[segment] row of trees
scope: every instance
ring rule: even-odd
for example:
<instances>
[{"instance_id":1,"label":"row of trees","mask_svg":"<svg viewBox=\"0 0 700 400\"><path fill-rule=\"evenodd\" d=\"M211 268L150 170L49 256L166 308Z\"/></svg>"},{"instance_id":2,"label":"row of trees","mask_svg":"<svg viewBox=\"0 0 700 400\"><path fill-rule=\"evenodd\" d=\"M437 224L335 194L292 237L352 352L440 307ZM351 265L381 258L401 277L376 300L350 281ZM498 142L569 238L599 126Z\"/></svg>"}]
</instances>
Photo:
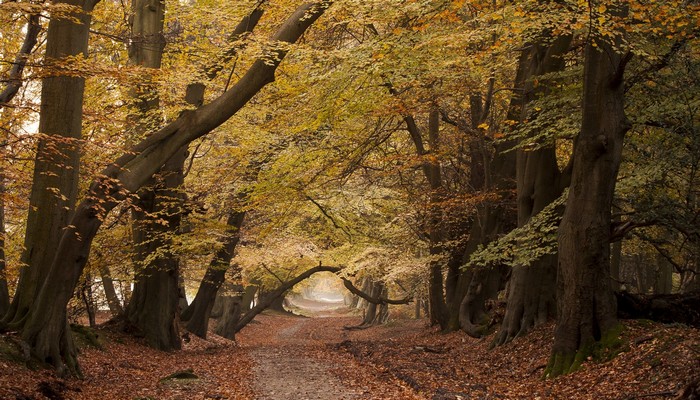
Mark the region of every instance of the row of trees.
<instances>
[{"instance_id":1,"label":"row of trees","mask_svg":"<svg viewBox=\"0 0 700 400\"><path fill-rule=\"evenodd\" d=\"M79 372L65 309L80 281L100 273L107 295L113 276L135 283L124 318L156 348L178 349L182 291L198 285L194 302L181 314L188 330L204 336L215 297L228 272L238 281L278 278L280 268L293 266L340 272L348 286L376 306L390 303L384 284L428 300L431 321L446 330L462 329L474 337L488 334L493 326L489 305L503 293L508 305L495 341L501 344L556 316L558 322L548 376L574 370L597 343L608 343L619 334L614 289L626 283L622 259L652 248L665 263L667 281L685 290L696 289L700 240L697 228L698 104L697 5L674 2L516 2L410 1L388 7L383 1L321 1L300 5L262 1L228 5L215 2L177 3L134 0L128 10L116 1L69 1L49 4L14 2L2 4L2 57L9 60L2 100L3 153L5 234L0 303L3 330L18 330L34 356L64 371ZM40 99L38 134L22 135L32 123L32 103ZM352 276L379 283L366 294L349 283ZM22 192L23 173L33 167L30 193Z\"/></svg>"}]
</instances>

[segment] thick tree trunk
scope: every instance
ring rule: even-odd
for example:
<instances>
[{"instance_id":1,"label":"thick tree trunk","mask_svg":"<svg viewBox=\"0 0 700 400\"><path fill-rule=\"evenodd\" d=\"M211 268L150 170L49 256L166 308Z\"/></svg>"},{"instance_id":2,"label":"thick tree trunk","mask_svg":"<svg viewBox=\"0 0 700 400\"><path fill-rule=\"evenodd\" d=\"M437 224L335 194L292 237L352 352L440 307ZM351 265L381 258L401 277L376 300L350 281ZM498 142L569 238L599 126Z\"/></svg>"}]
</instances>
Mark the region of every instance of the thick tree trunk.
<instances>
[{"instance_id":1,"label":"thick tree trunk","mask_svg":"<svg viewBox=\"0 0 700 400\"><path fill-rule=\"evenodd\" d=\"M547 255L530 265L513 267L508 286L506 311L499 332L494 341L496 345L508 342L514 338L525 334L532 328L556 316L556 299L555 292L557 255ZM523 227L533 217L561 195L563 189L554 146L549 146L532 151L517 150L516 176L518 203L518 226ZM540 80L535 88L533 80L543 75L565 69L563 55L568 51L572 38L569 34L555 38L549 46L534 44L520 58L518 85L523 89L522 97L512 103L516 107L512 112L513 116L519 115L518 121L522 119L526 111L527 104L538 95L547 95L548 84Z\"/></svg>"},{"instance_id":2,"label":"thick tree trunk","mask_svg":"<svg viewBox=\"0 0 700 400\"><path fill-rule=\"evenodd\" d=\"M109 269L106 265L102 264L98 267L100 275L103 288L109 309L112 316L118 316L123 314L124 310L122 304L117 295L116 290L114 286L114 282L111 276Z\"/></svg>"},{"instance_id":3,"label":"thick tree trunk","mask_svg":"<svg viewBox=\"0 0 700 400\"><path fill-rule=\"evenodd\" d=\"M363 321L360 326L363 327L382 324L387 321L389 312L387 303L380 303L368 302L364 312ZM386 297L388 294L387 288L383 282L373 282L370 294L371 297L376 298Z\"/></svg>"},{"instance_id":4,"label":"thick tree trunk","mask_svg":"<svg viewBox=\"0 0 700 400\"><path fill-rule=\"evenodd\" d=\"M465 290L460 305L458 317L459 325L468 335L475 337L481 337L489 332L493 322L488 312L487 302L496 298L498 294L504 287L511 269L503 265L494 265L486 267L465 271L460 278L459 286L461 290ZM515 162L513 152L503 153L499 148L491 164L492 168L491 173L495 180L493 189L498 189L502 204L498 205L487 205L477 213L478 222L473 226L465 257L469 257L472 251L480 244L487 244L499 236L513 228L515 216L507 204L512 201L508 199L512 184L512 178L515 173Z\"/></svg>"},{"instance_id":5,"label":"thick tree trunk","mask_svg":"<svg viewBox=\"0 0 700 400\"><path fill-rule=\"evenodd\" d=\"M182 194L179 190L183 180L183 170L187 152L183 149L166 163L159 174L155 190L150 189L140 196L138 208L134 213L138 222L133 228L137 262L134 290L126 313L130 323L137 327L139 332L144 335L149 346L162 350L180 349L181 345L178 330L178 323L180 294L179 259L170 249L173 243L172 236L176 234L179 228L182 214Z\"/></svg>"},{"instance_id":6,"label":"thick tree trunk","mask_svg":"<svg viewBox=\"0 0 700 400\"><path fill-rule=\"evenodd\" d=\"M240 285L228 285L224 294L220 296L222 308L222 314L217 323L215 330L216 334L230 340L235 340L235 334L239 331L235 329L240 320L242 313L242 302L244 294L244 288Z\"/></svg>"},{"instance_id":7,"label":"thick tree trunk","mask_svg":"<svg viewBox=\"0 0 700 400\"><path fill-rule=\"evenodd\" d=\"M84 77L53 75L42 80L39 132L43 134L39 141L36 155L23 252L21 259L22 268L16 293L9 311L4 319L14 329L20 327L40 288L45 281L57 250L62 233L74 210L78 188L80 157L79 142L81 138L82 108L85 81ZM60 2L81 8L85 12L73 15L78 21L53 17L49 23L45 56L45 63L59 62L66 57L86 55L91 17L90 13L98 0L69 0Z\"/></svg>"},{"instance_id":8,"label":"thick tree trunk","mask_svg":"<svg viewBox=\"0 0 700 400\"><path fill-rule=\"evenodd\" d=\"M130 193L138 190L169 159L185 145L211 131L226 121L246 104L261 88L273 81L276 68L286 55L286 51L275 49L273 57L255 62L241 79L217 99L192 111L185 112L176 120L148 136L109 166L93 181L85 198L78 206L70 223L63 231L60 243L53 259L47 280L51 282L42 286L28 314L22 329L22 339L29 344L33 355L42 361L50 360L60 372L66 369L64 363L73 369L77 367L74 348L71 344L70 332L66 330L66 307L87 260L92 242L106 214ZM332 2L319 3L307 3L298 8L279 29L272 39L293 44L323 13Z\"/></svg>"},{"instance_id":9,"label":"thick tree trunk","mask_svg":"<svg viewBox=\"0 0 700 400\"><path fill-rule=\"evenodd\" d=\"M133 234L134 238L136 267L134 291L126 313L128 321L137 328L137 332L144 336L148 345L161 350L179 349L181 345L177 321L180 297L179 258L169 249L173 242L172 236L178 234L183 204L183 194L178 191L184 179L183 170L186 157L186 146L167 161L149 185L141 190L134 212ZM132 39L128 55L132 64L149 69L160 69L165 40L163 34L165 8L163 1L137 0L132 3ZM159 106L159 96L150 83L150 72L144 72L143 77L133 92L139 113L133 116L139 121L135 124L138 134L146 132L150 126L159 126L159 118L152 116Z\"/></svg>"},{"instance_id":10,"label":"thick tree trunk","mask_svg":"<svg viewBox=\"0 0 700 400\"><path fill-rule=\"evenodd\" d=\"M624 110L624 92L623 75L627 59L621 56L616 45L597 40L597 47L589 42L585 50L582 126L574 147L572 178L568 199L559 230L559 257L557 283L557 324L551 359L546 370L546 375L552 377L575 370L591 353L594 345L607 346L617 339L619 324L617 320L615 298L611 289L610 264L611 211L616 179L621 158L623 140L629 126Z\"/></svg>"},{"instance_id":11,"label":"thick tree trunk","mask_svg":"<svg viewBox=\"0 0 700 400\"><path fill-rule=\"evenodd\" d=\"M227 232L225 237L222 241L222 247L217 251L205 273L195 298L192 303L182 314L182 320L187 321L186 329L199 337L206 338L209 320L216 296L219 289L223 283L236 246L240 238L240 229L243 223L245 211L235 211L230 213L227 222Z\"/></svg>"}]
</instances>

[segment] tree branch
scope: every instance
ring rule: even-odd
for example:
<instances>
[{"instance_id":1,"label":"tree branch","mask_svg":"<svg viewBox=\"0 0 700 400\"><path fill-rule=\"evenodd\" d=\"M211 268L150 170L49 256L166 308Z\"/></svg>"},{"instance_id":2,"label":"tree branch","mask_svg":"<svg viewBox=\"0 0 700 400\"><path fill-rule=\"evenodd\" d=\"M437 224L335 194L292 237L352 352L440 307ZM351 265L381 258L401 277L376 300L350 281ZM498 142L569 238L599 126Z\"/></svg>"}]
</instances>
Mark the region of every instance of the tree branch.
<instances>
[{"instance_id":1,"label":"tree branch","mask_svg":"<svg viewBox=\"0 0 700 400\"><path fill-rule=\"evenodd\" d=\"M331 272L336 273L343 269L339 267L325 266L319 265L308 270L300 274L294 278L282 284L277 288L266 295L263 300L241 317L235 328L234 333L238 332L250 322L260 313L266 309L278 298L297 284L318 272Z\"/></svg>"},{"instance_id":2,"label":"tree branch","mask_svg":"<svg viewBox=\"0 0 700 400\"><path fill-rule=\"evenodd\" d=\"M26 65L27 60L37 42L38 35L41 30L41 26L39 22L39 14L32 14L30 16L24 41L9 72L7 80L8 83L0 94L0 110L6 104L10 102L18 92L22 83L21 79L23 71Z\"/></svg>"},{"instance_id":3,"label":"tree branch","mask_svg":"<svg viewBox=\"0 0 700 400\"><path fill-rule=\"evenodd\" d=\"M352 293L373 304L392 304L397 305L404 304L408 304L414 299L410 296L408 296L403 299L395 300L389 299L383 296L375 297L377 298L372 297L355 286L351 281L346 278L340 277L343 281L345 287Z\"/></svg>"},{"instance_id":4,"label":"tree branch","mask_svg":"<svg viewBox=\"0 0 700 400\"><path fill-rule=\"evenodd\" d=\"M673 57L687 42L689 38L685 37L674 43L669 51L665 54L655 63L650 65L644 70L626 80L625 89L625 93L636 84L648 78L652 74L668 66Z\"/></svg>"}]
</instances>

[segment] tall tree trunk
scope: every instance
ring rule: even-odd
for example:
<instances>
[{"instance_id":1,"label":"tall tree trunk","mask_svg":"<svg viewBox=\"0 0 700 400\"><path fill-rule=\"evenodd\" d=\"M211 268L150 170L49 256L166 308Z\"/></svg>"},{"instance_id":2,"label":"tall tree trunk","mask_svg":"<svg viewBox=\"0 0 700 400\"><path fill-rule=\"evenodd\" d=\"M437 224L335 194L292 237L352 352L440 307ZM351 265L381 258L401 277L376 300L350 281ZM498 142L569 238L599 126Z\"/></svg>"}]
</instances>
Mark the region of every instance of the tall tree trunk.
<instances>
[{"instance_id":1,"label":"tall tree trunk","mask_svg":"<svg viewBox=\"0 0 700 400\"><path fill-rule=\"evenodd\" d=\"M94 298L94 294L92 286L93 280L92 275L88 273L85 277L83 284L83 286L80 291L80 296L81 296L85 306L87 317L88 315L88 322L90 327L96 327L96 315L97 309Z\"/></svg>"},{"instance_id":2,"label":"tall tree trunk","mask_svg":"<svg viewBox=\"0 0 700 400\"><path fill-rule=\"evenodd\" d=\"M286 55L286 49L275 48L271 57L257 60L237 83L215 100L196 109L184 113L175 121L152 133L108 166L94 179L83 201L79 204L73 217L63 232L47 279L51 284L44 284L38 294L21 329L21 337L29 345L32 355L43 361L49 361L60 371L71 370L78 372L75 349L69 332L66 328L66 307L85 265L92 242L106 214L120 203L130 192L134 192L147 183L150 177L158 171L162 165L188 143L206 134L226 121L240 109L267 84L273 82L276 68ZM323 1L319 3L307 3L299 7L278 30L271 40L293 43L322 15L332 2Z\"/></svg>"},{"instance_id":3,"label":"tall tree trunk","mask_svg":"<svg viewBox=\"0 0 700 400\"><path fill-rule=\"evenodd\" d=\"M114 316L118 316L123 314L124 310L115 289L114 284L109 268L105 264L100 264L98 267L104 292L110 312Z\"/></svg>"},{"instance_id":4,"label":"tall tree trunk","mask_svg":"<svg viewBox=\"0 0 700 400\"><path fill-rule=\"evenodd\" d=\"M85 81L84 77L55 75L46 76L42 81L39 132L44 135L39 139L35 162L23 252L21 259L22 268L17 289L9 310L4 319L12 330L20 327L39 290L45 281L65 227L72 216L77 196L80 158L80 147L83 100ZM77 20L66 18L52 18L49 23L45 55L45 63L50 64L72 56L85 56L87 52L90 21L90 13L99 0L67 0L60 3L76 7L84 11L70 15Z\"/></svg>"},{"instance_id":5,"label":"tall tree trunk","mask_svg":"<svg viewBox=\"0 0 700 400\"><path fill-rule=\"evenodd\" d=\"M513 207L513 197L515 170L515 154L511 151L505 151L512 147L513 143L501 143L494 148L495 153L485 169L486 177L485 189L497 192L500 199L497 204L487 204L479 209L476 216L477 220L472 227L464 261L465 264L471 254L480 244L484 245L496 239L501 235L513 228L516 219ZM487 301L496 298L505 285L510 269L503 265L493 265L485 268L480 268L463 272L458 282L458 290L462 295L457 297L461 300L457 319L461 328L468 334L475 337L480 337L487 333L492 321L488 316Z\"/></svg>"},{"instance_id":6,"label":"tall tree trunk","mask_svg":"<svg viewBox=\"0 0 700 400\"><path fill-rule=\"evenodd\" d=\"M209 320L216 296L219 289L223 283L237 244L240 238L240 231L245 215L245 211L234 211L229 214L227 221L227 231L226 235L222 241L222 246L213 257L206 271L194 300L188 308L182 313L182 320L187 321L186 329L199 337L206 338Z\"/></svg>"},{"instance_id":7,"label":"tall tree trunk","mask_svg":"<svg viewBox=\"0 0 700 400\"><path fill-rule=\"evenodd\" d=\"M179 303L180 299L179 259L171 250L173 243L172 237L178 231L182 214L182 194L179 190L183 180L183 169L187 154L183 148L179 153L172 157L160 171L155 190L148 190L139 197L139 209L134 212L139 223L133 228L138 262L134 290L126 313L129 320L144 335L149 346L162 350L180 349L181 345L178 330Z\"/></svg>"},{"instance_id":8,"label":"tall tree trunk","mask_svg":"<svg viewBox=\"0 0 700 400\"><path fill-rule=\"evenodd\" d=\"M5 315L9 308L9 294L6 271L5 244L5 238L6 234L5 225L5 204L4 200L5 192L5 175L0 171L0 318Z\"/></svg>"},{"instance_id":9,"label":"tall tree trunk","mask_svg":"<svg viewBox=\"0 0 700 400\"><path fill-rule=\"evenodd\" d=\"M624 137L630 126L624 112L624 94L623 75L628 56L622 57L619 51L621 39L617 37L614 44L593 38L597 43L588 43L585 50L582 127L574 145L572 178L570 190L558 236L559 256L557 283L557 323L552 353L546 372L547 376L552 377L574 370L591 354L594 345L608 346L619 334L615 298L611 289L610 262L611 209L616 179L620 162ZM608 5L608 9L620 13L619 4Z\"/></svg>"},{"instance_id":10,"label":"tall tree trunk","mask_svg":"<svg viewBox=\"0 0 700 400\"><path fill-rule=\"evenodd\" d=\"M163 350L179 349L181 345L177 323L179 300L179 258L168 248L173 244L172 237L179 231L183 198L179 190L184 178L183 171L187 148L183 148L165 164L151 184L141 190L134 215L134 236L136 268L134 291L126 313L128 319L146 339L149 346ZM138 114L134 116L138 121L136 125L137 133L142 134L152 126L160 126L160 121L155 112L159 107L159 96L150 83L150 74L147 70L160 68L165 41L163 33L165 6L161 0L137 0L132 3L132 37L129 53L131 63L145 68L142 79L134 90ZM158 220L168 221L165 225Z\"/></svg>"},{"instance_id":11,"label":"tall tree trunk","mask_svg":"<svg viewBox=\"0 0 700 400\"><path fill-rule=\"evenodd\" d=\"M508 285L506 310L500 330L493 344L502 344L527 333L531 328L545 322L556 315L556 275L557 255L547 255L529 265L513 267ZM523 227L532 218L560 196L564 188L558 166L554 146L548 146L532 151L519 149L517 153L516 177L518 204L518 226ZM522 122L528 104L538 95L548 95L549 84L541 79L535 88L533 80L544 75L564 69L564 55L568 50L573 36L567 35L557 37L548 45L533 44L521 57L519 61L520 81L516 82L523 90L522 98L513 102L516 107L511 116Z\"/></svg>"}]
</instances>

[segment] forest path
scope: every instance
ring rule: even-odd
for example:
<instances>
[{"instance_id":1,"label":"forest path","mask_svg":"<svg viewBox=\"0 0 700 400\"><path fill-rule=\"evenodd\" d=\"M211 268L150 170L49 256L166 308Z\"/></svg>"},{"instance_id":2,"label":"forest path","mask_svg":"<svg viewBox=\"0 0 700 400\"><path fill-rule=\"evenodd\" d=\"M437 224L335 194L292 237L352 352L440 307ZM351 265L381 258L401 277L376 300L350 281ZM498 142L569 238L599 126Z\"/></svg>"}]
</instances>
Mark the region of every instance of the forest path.
<instances>
[{"instance_id":1,"label":"forest path","mask_svg":"<svg viewBox=\"0 0 700 400\"><path fill-rule=\"evenodd\" d=\"M413 394L393 381L377 375L373 368L360 365L352 358L335 351L334 347L347 338L347 332L342 326L358 324L360 320L356 317L341 316L333 311L327 310L321 313L322 317L308 318L275 313L268 313L256 317L256 322L250 325L237 335L237 340L243 349L247 351L254 363L253 372L255 377L253 387L257 399L265 400L338 399L371 399L382 398L409 399L416 398Z\"/></svg>"}]
</instances>

